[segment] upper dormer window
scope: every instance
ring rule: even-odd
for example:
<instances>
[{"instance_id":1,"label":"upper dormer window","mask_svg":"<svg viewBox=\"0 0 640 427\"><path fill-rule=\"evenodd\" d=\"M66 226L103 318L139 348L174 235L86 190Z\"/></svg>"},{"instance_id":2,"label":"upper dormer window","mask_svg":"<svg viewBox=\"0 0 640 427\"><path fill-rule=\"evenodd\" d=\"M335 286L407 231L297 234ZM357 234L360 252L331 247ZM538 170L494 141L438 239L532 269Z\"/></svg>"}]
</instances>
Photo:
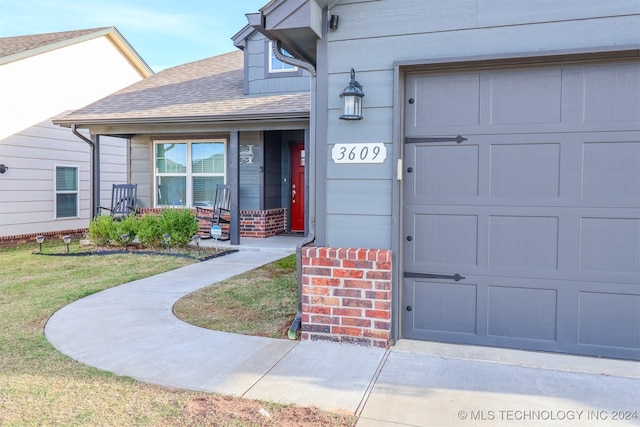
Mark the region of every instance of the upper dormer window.
<instances>
[{"instance_id":1,"label":"upper dormer window","mask_svg":"<svg viewBox=\"0 0 640 427\"><path fill-rule=\"evenodd\" d=\"M270 54L269 67L269 73L294 72L298 71L298 67L285 63L281 61L276 58L273 52L273 42L269 42L269 50ZM292 56L289 53L283 50L283 53L288 56Z\"/></svg>"}]
</instances>

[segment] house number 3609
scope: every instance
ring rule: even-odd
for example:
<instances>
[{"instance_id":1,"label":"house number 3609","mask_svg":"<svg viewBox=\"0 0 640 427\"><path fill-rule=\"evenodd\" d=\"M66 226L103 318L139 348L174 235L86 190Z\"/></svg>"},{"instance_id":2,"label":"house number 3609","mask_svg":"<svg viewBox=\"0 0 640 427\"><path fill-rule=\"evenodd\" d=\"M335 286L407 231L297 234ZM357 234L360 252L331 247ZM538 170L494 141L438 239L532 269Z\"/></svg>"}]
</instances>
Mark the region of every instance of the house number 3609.
<instances>
[{"instance_id":1,"label":"house number 3609","mask_svg":"<svg viewBox=\"0 0 640 427\"><path fill-rule=\"evenodd\" d=\"M355 143L351 144L334 144L332 151L332 158L335 163L383 163L386 158L387 154L385 145L382 143Z\"/></svg>"}]
</instances>

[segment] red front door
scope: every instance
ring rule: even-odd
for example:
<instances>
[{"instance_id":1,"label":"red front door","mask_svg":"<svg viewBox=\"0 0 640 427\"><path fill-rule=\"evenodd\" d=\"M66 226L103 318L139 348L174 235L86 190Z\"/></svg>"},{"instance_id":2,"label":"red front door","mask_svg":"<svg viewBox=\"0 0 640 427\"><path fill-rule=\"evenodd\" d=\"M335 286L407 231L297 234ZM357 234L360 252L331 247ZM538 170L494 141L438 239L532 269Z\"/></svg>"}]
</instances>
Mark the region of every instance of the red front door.
<instances>
[{"instance_id":1,"label":"red front door","mask_svg":"<svg viewBox=\"0 0 640 427\"><path fill-rule=\"evenodd\" d=\"M291 204L290 208L291 214L291 231L303 232L305 228L305 199L304 190L305 180L304 176L305 160L305 152L303 143L296 143L292 145L291 158Z\"/></svg>"}]
</instances>

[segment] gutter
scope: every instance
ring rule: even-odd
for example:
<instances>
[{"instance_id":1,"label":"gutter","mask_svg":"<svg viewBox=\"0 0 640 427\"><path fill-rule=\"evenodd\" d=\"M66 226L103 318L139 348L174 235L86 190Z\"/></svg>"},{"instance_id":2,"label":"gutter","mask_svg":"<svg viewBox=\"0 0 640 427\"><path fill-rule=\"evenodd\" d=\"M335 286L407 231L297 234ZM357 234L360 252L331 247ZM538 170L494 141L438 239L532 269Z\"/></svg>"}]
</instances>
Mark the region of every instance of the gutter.
<instances>
[{"instance_id":1,"label":"gutter","mask_svg":"<svg viewBox=\"0 0 640 427\"><path fill-rule=\"evenodd\" d=\"M91 182L92 188L91 196L92 208L90 212L90 218L93 219L95 215L96 211L95 207L99 206L100 175L99 149L99 145L98 141L95 142L85 136L78 131L75 123L70 126L72 133L90 146L92 178Z\"/></svg>"},{"instance_id":2,"label":"gutter","mask_svg":"<svg viewBox=\"0 0 640 427\"><path fill-rule=\"evenodd\" d=\"M163 117L121 118L96 119L86 118L52 119L53 124L65 127L69 127L74 125L91 126L109 126L124 125L131 126L153 124L204 124L223 125L240 121L243 122L250 122L273 121L284 122L309 119L309 111L296 111L298 112L269 113L237 115L221 116L185 116Z\"/></svg>"},{"instance_id":3,"label":"gutter","mask_svg":"<svg viewBox=\"0 0 640 427\"><path fill-rule=\"evenodd\" d=\"M288 338L295 341L302 322L302 249L315 241L316 209L315 203L316 195L316 166L315 162L316 142L316 121L314 115L310 113L310 126L308 142L310 146L306 147L307 177L308 188L305 189L308 196L308 207L307 211L308 217L308 226L307 235L296 246L296 264L298 288L298 309L294 320L288 331ZM310 107L312 111L316 100L317 80L317 75L315 67L310 63L304 60L293 58L283 53L280 40L276 40L273 44L273 54L280 61L284 63L305 69L311 75L310 94Z\"/></svg>"}]
</instances>

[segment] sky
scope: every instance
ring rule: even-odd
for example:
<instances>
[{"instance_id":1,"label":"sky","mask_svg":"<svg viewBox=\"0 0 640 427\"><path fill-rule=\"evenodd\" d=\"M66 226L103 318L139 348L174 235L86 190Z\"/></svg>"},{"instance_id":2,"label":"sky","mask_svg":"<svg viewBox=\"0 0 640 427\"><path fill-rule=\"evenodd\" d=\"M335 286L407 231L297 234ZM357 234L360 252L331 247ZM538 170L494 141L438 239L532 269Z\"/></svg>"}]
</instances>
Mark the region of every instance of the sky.
<instances>
[{"instance_id":1,"label":"sky","mask_svg":"<svg viewBox=\"0 0 640 427\"><path fill-rule=\"evenodd\" d=\"M115 26L129 43L156 73L163 69L235 50L231 38L247 24L245 13L256 13L269 0L0 0L0 37L6 37L93 28Z\"/></svg>"}]
</instances>

